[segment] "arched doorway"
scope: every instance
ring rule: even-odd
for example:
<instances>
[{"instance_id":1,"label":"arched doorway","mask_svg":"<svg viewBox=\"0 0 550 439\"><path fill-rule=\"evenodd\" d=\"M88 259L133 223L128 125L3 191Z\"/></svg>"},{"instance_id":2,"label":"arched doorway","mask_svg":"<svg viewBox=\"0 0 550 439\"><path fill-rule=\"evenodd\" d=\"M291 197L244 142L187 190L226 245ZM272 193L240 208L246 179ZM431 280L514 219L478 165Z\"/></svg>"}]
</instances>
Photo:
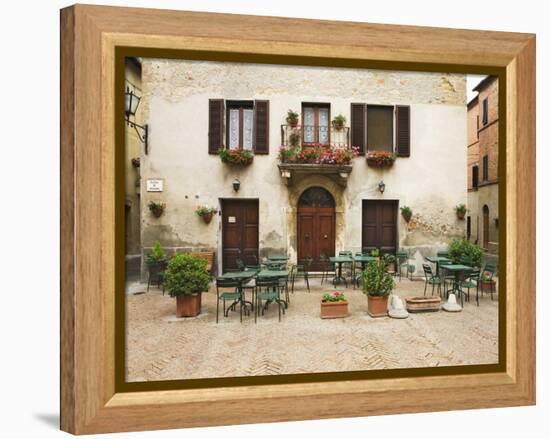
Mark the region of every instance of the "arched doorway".
<instances>
[{"instance_id":1,"label":"arched doorway","mask_svg":"<svg viewBox=\"0 0 550 439\"><path fill-rule=\"evenodd\" d=\"M325 189L321 187L310 187L303 192L298 201L297 226L298 263L302 264L306 258L314 258L311 267L311 271L319 271L323 268L319 262L320 255L324 254L328 257L335 255L335 202L333 196Z\"/></svg>"},{"instance_id":2,"label":"arched doorway","mask_svg":"<svg viewBox=\"0 0 550 439\"><path fill-rule=\"evenodd\" d=\"M487 249L488 248L489 240L489 209L487 205L484 205L483 208L483 248Z\"/></svg>"}]
</instances>

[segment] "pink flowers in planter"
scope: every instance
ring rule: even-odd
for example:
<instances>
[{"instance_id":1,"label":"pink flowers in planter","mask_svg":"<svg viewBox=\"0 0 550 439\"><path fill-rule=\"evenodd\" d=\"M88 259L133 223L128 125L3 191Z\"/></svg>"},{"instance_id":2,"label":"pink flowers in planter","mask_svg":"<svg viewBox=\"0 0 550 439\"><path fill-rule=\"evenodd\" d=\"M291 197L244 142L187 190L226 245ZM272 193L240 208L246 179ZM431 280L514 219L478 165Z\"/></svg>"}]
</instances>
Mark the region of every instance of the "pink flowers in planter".
<instances>
[{"instance_id":1,"label":"pink flowers in planter","mask_svg":"<svg viewBox=\"0 0 550 439\"><path fill-rule=\"evenodd\" d=\"M306 147L302 148L298 147L289 147L282 145L279 150L278 159L283 163L302 163L319 164L342 165L346 165L350 163L352 159L358 155L359 148L355 147L349 147L344 145L336 146L326 146Z\"/></svg>"},{"instance_id":2,"label":"pink flowers in planter","mask_svg":"<svg viewBox=\"0 0 550 439\"><path fill-rule=\"evenodd\" d=\"M396 156L393 152L379 151L369 151L366 156L367 163L369 166L381 168L386 167L391 167L395 161Z\"/></svg>"}]
</instances>

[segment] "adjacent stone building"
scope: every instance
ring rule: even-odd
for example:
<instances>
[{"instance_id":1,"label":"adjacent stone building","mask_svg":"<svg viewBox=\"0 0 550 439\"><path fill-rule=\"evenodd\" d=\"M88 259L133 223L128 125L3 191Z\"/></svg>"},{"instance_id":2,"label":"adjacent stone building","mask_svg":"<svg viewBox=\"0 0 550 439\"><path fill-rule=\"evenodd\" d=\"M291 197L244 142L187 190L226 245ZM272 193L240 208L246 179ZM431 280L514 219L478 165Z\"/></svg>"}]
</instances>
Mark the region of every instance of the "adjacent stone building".
<instances>
[{"instance_id":1,"label":"adjacent stone building","mask_svg":"<svg viewBox=\"0 0 550 439\"><path fill-rule=\"evenodd\" d=\"M237 257L252 264L271 254L287 254L293 262L312 256L315 265L321 255L330 256L344 250L356 252L377 247L385 254L408 249L420 273L422 258L445 246L451 238L465 236L465 222L457 219L453 207L467 201L466 164L464 145L467 141L466 78L461 74L451 74L176 60L142 59L141 63L142 117L149 127L149 152L141 151L141 253L146 254L157 239L169 251L214 251L216 271L234 268ZM356 147L359 154L348 163L305 163L294 160L279 160L281 144L287 149L295 147L304 151ZM221 162L219 148L250 151L253 161L245 166ZM373 151L397 155L392 167L368 166L365 156ZM214 219L208 224L194 213L198 205L208 205L217 209ZM166 210L160 218L153 217L146 206L151 201L166 203ZM147 180L163 180L162 192L147 192ZM296 128L286 121L289 108L300 114ZM404 205L414 212L408 224L399 212ZM331 124L337 114L346 117L342 128Z\"/></svg>"},{"instance_id":2,"label":"adjacent stone building","mask_svg":"<svg viewBox=\"0 0 550 439\"><path fill-rule=\"evenodd\" d=\"M498 101L498 78L489 76L481 81L474 89L479 94L468 103L468 132L467 151L468 163L467 167L468 177L468 198L467 235L470 240L480 245L493 255L498 253L498 157L499 122Z\"/></svg>"}]
</instances>

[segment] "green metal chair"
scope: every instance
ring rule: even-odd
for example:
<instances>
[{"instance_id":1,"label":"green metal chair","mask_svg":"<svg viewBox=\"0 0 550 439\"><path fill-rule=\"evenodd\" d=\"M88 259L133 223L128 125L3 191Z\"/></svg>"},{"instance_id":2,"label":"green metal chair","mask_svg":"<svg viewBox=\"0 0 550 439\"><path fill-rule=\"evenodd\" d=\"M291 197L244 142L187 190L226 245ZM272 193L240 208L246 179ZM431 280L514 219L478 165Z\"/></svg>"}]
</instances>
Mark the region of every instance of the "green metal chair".
<instances>
[{"instance_id":1,"label":"green metal chair","mask_svg":"<svg viewBox=\"0 0 550 439\"><path fill-rule=\"evenodd\" d=\"M238 303L239 304L240 316L240 320L242 323L243 305L243 301L241 295L241 284L239 280L217 278L216 283L217 300L216 313L216 324L219 320L219 305L221 300L223 303L223 309L224 317L228 317L229 310L234 309ZM232 289L232 291L221 292L220 289ZM226 308L226 301L231 301L231 304Z\"/></svg>"},{"instance_id":2,"label":"green metal chair","mask_svg":"<svg viewBox=\"0 0 550 439\"><path fill-rule=\"evenodd\" d=\"M256 278L256 289L254 305L255 313L255 323L257 322L257 318L261 310L263 316L270 303L277 303L278 307L278 318L281 322L281 311L285 314L285 304L283 300L281 300L280 293L281 288L280 287L279 280L274 278ZM261 305L263 301L265 304Z\"/></svg>"},{"instance_id":3,"label":"green metal chair","mask_svg":"<svg viewBox=\"0 0 550 439\"><path fill-rule=\"evenodd\" d=\"M479 306L479 293L480 273L480 269L475 269L465 276L465 279L460 281L460 289L464 288L467 289L467 300L469 303L470 297L470 289L476 288L476 298L477 306Z\"/></svg>"},{"instance_id":4,"label":"green metal chair","mask_svg":"<svg viewBox=\"0 0 550 439\"><path fill-rule=\"evenodd\" d=\"M400 282L401 281L403 268L404 266L407 270L406 276L408 276L408 262L409 256L407 252L403 251L399 251L397 252L396 253L396 267Z\"/></svg>"},{"instance_id":5,"label":"green metal chair","mask_svg":"<svg viewBox=\"0 0 550 439\"><path fill-rule=\"evenodd\" d=\"M305 259L303 264L299 264L294 267L293 274L291 280L291 290L294 294L294 286L296 278L300 278L301 277L305 280L307 287L308 292L310 292L309 279L309 270L313 259L310 257Z\"/></svg>"},{"instance_id":6,"label":"green metal chair","mask_svg":"<svg viewBox=\"0 0 550 439\"><path fill-rule=\"evenodd\" d=\"M331 262L329 257L324 253L320 253L319 261L320 261L322 268L321 286L327 279L328 279L329 275L335 276L335 264Z\"/></svg>"},{"instance_id":7,"label":"green metal chair","mask_svg":"<svg viewBox=\"0 0 550 439\"><path fill-rule=\"evenodd\" d=\"M448 258L449 254L448 251L437 251L437 257L441 257Z\"/></svg>"},{"instance_id":8,"label":"green metal chair","mask_svg":"<svg viewBox=\"0 0 550 439\"><path fill-rule=\"evenodd\" d=\"M497 269L496 265L491 263L487 263L484 268L482 272L484 277L486 281L491 281L491 300L493 300L493 295L495 288L495 284L492 282L495 275L497 271ZM482 295L484 291L482 289ZM481 279L481 274L480 277Z\"/></svg>"},{"instance_id":9,"label":"green metal chair","mask_svg":"<svg viewBox=\"0 0 550 439\"><path fill-rule=\"evenodd\" d=\"M425 284L424 295L425 297L428 285L432 285L432 296L433 296L436 284L437 285L440 297L441 295L441 288L442 282L440 277L434 274L430 265L428 264L423 264L422 266L424 271L425 279Z\"/></svg>"}]
</instances>

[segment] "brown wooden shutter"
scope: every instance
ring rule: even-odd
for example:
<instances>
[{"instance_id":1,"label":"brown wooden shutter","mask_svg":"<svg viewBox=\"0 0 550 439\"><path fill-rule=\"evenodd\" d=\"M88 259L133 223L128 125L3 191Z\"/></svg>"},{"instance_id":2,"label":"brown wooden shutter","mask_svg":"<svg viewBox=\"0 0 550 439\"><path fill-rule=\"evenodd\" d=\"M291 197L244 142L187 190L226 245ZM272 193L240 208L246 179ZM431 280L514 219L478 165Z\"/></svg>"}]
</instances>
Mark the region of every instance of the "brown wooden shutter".
<instances>
[{"instance_id":1,"label":"brown wooden shutter","mask_svg":"<svg viewBox=\"0 0 550 439\"><path fill-rule=\"evenodd\" d=\"M410 106L396 106L396 150L397 156L402 157L410 157Z\"/></svg>"},{"instance_id":2,"label":"brown wooden shutter","mask_svg":"<svg viewBox=\"0 0 550 439\"><path fill-rule=\"evenodd\" d=\"M358 147L359 149L359 154L363 155L366 150L366 104L362 103L351 103L351 146Z\"/></svg>"},{"instance_id":3,"label":"brown wooden shutter","mask_svg":"<svg viewBox=\"0 0 550 439\"><path fill-rule=\"evenodd\" d=\"M224 119L225 108L223 99L209 99L209 105L208 152L210 154L217 154L219 149L223 147Z\"/></svg>"},{"instance_id":4,"label":"brown wooden shutter","mask_svg":"<svg viewBox=\"0 0 550 439\"><path fill-rule=\"evenodd\" d=\"M255 154L269 154L269 101L265 100L256 100L254 110L254 148Z\"/></svg>"}]
</instances>

